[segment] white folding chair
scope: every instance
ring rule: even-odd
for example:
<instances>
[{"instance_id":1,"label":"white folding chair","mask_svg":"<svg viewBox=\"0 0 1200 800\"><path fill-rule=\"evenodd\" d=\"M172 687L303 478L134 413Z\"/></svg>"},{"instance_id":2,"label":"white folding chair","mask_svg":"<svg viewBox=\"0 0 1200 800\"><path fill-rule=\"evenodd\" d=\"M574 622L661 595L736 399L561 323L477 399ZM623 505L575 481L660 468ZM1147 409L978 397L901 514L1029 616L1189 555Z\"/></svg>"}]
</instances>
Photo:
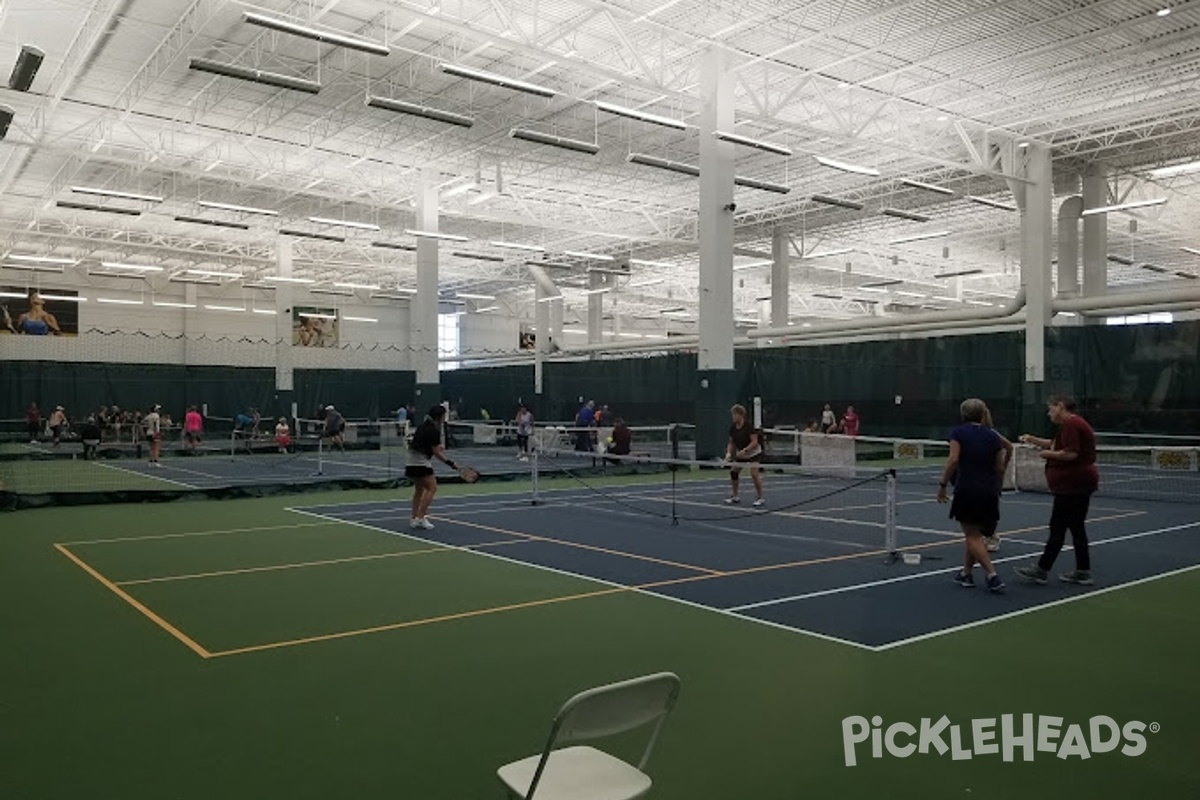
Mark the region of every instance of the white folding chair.
<instances>
[{"instance_id":1,"label":"white folding chair","mask_svg":"<svg viewBox=\"0 0 1200 800\"><path fill-rule=\"evenodd\" d=\"M633 800L644 796L651 788L651 780L644 771L664 721L675 705L680 689L680 680L675 674L663 672L586 690L569 699L554 718L544 752L501 767L497 774L508 790L508 797L523 800ZM607 737L636 729L654 722L654 728L644 753L637 767L598 749L587 746L573 746L555 749L559 745Z\"/></svg>"}]
</instances>

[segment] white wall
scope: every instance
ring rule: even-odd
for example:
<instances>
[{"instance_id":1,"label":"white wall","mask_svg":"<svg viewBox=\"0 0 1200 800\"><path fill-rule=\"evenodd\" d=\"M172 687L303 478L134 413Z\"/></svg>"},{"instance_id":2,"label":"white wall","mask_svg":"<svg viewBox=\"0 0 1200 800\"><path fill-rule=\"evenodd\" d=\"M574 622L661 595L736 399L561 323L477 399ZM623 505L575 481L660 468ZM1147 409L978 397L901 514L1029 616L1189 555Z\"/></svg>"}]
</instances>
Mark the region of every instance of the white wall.
<instances>
[{"instance_id":1,"label":"white wall","mask_svg":"<svg viewBox=\"0 0 1200 800\"><path fill-rule=\"evenodd\" d=\"M521 326L520 321L512 317L489 313L483 314L470 313L460 316L460 354L477 354L514 352L518 350Z\"/></svg>"}]
</instances>

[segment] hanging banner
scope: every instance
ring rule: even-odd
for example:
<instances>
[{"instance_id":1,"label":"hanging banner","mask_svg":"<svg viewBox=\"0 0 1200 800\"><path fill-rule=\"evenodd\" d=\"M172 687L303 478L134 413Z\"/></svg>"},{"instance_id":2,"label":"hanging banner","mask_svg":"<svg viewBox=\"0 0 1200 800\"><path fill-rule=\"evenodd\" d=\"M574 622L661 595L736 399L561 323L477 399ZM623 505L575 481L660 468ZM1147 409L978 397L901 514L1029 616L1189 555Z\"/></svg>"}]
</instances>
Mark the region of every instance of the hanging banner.
<instances>
[{"instance_id":1,"label":"hanging banner","mask_svg":"<svg viewBox=\"0 0 1200 800\"><path fill-rule=\"evenodd\" d=\"M44 292L18 287L0 286L0 333L13 335L52 336L56 335L77 336L79 329L79 297L77 291L55 290Z\"/></svg>"},{"instance_id":2,"label":"hanging banner","mask_svg":"<svg viewBox=\"0 0 1200 800\"><path fill-rule=\"evenodd\" d=\"M293 310L293 345L314 348L331 348L339 345L338 314L336 309L304 306L295 306Z\"/></svg>"}]
</instances>

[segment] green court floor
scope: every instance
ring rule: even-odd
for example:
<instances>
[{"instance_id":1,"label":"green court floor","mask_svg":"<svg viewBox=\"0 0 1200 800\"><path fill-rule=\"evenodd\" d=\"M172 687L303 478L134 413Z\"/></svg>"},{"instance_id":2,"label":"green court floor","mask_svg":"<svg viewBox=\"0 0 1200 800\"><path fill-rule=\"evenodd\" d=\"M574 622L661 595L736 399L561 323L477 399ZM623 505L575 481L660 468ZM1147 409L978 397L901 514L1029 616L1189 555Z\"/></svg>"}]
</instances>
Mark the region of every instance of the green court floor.
<instances>
[{"instance_id":1,"label":"green court floor","mask_svg":"<svg viewBox=\"0 0 1200 800\"><path fill-rule=\"evenodd\" d=\"M539 748L556 707L581 688L665 669L681 675L683 691L650 765L656 800L850 798L1156 798L1200 796L1198 644L1200 571L1191 571L878 653L587 580L288 510L293 507L404 498L403 491L328 493L282 498L27 510L0 516L0 797L17 799L374 798L461 800L504 797L494 770ZM872 757L870 741L857 745L854 766L847 766L843 720L880 716L883 727L948 716L969 748L973 721L1007 716L1061 717L1058 746L1076 724L1087 738L1092 717L1145 723L1145 752L1032 753L1032 761L985 754L955 761L952 752ZM451 504L456 493L489 491L487 487L446 487L438 501ZM616 747L630 755L638 742L622 738ZM498 536L493 552L511 546ZM947 584L946 603L959 599Z\"/></svg>"}]
</instances>

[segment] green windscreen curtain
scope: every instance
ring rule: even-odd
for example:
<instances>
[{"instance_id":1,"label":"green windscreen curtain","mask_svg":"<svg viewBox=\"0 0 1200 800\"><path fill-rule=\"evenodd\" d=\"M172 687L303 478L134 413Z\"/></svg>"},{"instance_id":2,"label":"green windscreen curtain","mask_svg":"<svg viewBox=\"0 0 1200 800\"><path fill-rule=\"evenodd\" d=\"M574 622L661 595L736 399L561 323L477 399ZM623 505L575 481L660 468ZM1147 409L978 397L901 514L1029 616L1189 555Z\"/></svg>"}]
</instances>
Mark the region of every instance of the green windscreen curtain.
<instances>
[{"instance_id":1,"label":"green windscreen curtain","mask_svg":"<svg viewBox=\"0 0 1200 800\"><path fill-rule=\"evenodd\" d=\"M363 370L310 370L296 369L294 375L295 399L301 418L313 418L319 408L333 404L347 419L376 419L392 417L396 408L414 401L415 373L407 371Z\"/></svg>"}]
</instances>

